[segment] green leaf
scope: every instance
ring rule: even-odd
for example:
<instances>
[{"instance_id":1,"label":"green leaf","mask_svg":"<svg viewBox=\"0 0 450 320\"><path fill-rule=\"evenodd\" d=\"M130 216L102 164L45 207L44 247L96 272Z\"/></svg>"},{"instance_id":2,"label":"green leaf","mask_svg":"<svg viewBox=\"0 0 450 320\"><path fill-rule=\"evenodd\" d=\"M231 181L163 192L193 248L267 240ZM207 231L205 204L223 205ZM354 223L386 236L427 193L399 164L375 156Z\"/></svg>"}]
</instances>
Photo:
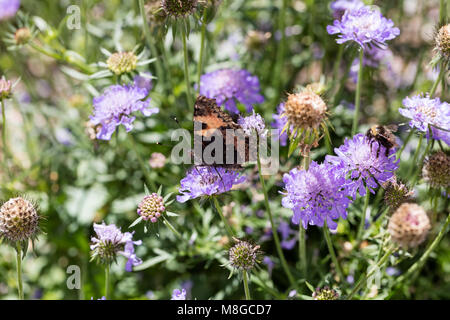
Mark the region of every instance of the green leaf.
<instances>
[{"instance_id":1,"label":"green leaf","mask_svg":"<svg viewBox=\"0 0 450 320\"><path fill-rule=\"evenodd\" d=\"M305 281L305 283L308 288L311 292L315 292L315 289L309 282Z\"/></svg>"},{"instance_id":2,"label":"green leaf","mask_svg":"<svg viewBox=\"0 0 450 320\"><path fill-rule=\"evenodd\" d=\"M140 223L143 219L143 217L141 216L135 220L128 228L131 228Z\"/></svg>"},{"instance_id":3,"label":"green leaf","mask_svg":"<svg viewBox=\"0 0 450 320\"><path fill-rule=\"evenodd\" d=\"M172 217L177 217L180 215L178 214L173 212L167 211L166 214L167 216Z\"/></svg>"},{"instance_id":4,"label":"green leaf","mask_svg":"<svg viewBox=\"0 0 450 320\"><path fill-rule=\"evenodd\" d=\"M149 196L150 194L150 192L146 184L144 182L144 191L146 196Z\"/></svg>"}]
</instances>

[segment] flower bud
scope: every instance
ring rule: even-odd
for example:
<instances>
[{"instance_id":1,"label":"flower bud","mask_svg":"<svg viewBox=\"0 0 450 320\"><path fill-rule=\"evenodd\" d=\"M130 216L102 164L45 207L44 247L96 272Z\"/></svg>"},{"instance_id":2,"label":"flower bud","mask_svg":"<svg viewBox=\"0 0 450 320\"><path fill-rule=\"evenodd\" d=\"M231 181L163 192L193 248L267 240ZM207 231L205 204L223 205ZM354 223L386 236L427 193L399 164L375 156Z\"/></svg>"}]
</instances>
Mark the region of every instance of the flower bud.
<instances>
[{"instance_id":1,"label":"flower bud","mask_svg":"<svg viewBox=\"0 0 450 320\"><path fill-rule=\"evenodd\" d=\"M16 45L22 45L26 44L30 40L32 35L30 29L26 27L25 27L17 29L14 35L14 37Z\"/></svg>"},{"instance_id":2,"label":"flower bud","mask_svg":"<svg viewBox=\"0 0 450 320\"><path fill-rule=\"evenodd\" d=\"M404 203L397 209L391 217L388 224L388 231L391 235L392 241L405 248L413 248L418 246L425 240L430 229L430 221L424 209L419 205L412 203Z\"/></svg>"},{"instance_id":3,"label":"flower bud","mask_svg":"<svg viewBox=\"0 0 450 320\"><path fill-rule=\"evenodd\" d=\"M150 220L152 223L156 223L165 210L164 201L163 197L162 197L156 193L154 193L148 196L147 196L142 200L138 206L137 213L146 221Z\"/></svg>"},{"instance_id":4,"label":"flower bud","mask_svg":"<svg viewBox=\"0 0 450 320\"><path fill-rule=\"evenodd\" d=\"M4 203L0 209L0 236L11 242L25 241L34 237L38 231L39 220L39 216L33 204L29 201L21 197L13 198Z\"/></svg>"},{"instance_id":5,"label":"flower bud","mask_svg":"<svg viewBox=\"0 0 450 320\"><path fill-rule=\"evenodd\" d=\"M450 187L450 156L442 151L438 151L429 156L424 165L422 170L422 174L425 181L433 188L446 188Z\"/></svg>"},{"instance_id":6,"label":"flower bud","mask_svg":"<svg viewBox=\"0 0 450 320\"><path fill-rule=\"evenodd\" d=\"M137 56L132 52L119 52L113 54L108 58L107 63L108 68L115 74L119 75L130 72L136 69L138 60Z\"/></svg>"},{"instance_id":7,"label":"flower bud","mask_svg":"<svg viewBox=\"0 0 450 320\"><path fill-rule=\"evenodd\" d=\"M316 288L316 289L312 296L314 300L336 300L339 298L339 294L333 289L332 289L327 286L323 287L325 288Z\"/></svg>"},{"instance_id":8,"label":"flower bud","mask_svg":"<svg viewBox=\"0 0 450 320\"><path fill-rule=\"evenodd\" d=\"M392 210L396 210L402 203L410 201L414 193L413 191L410 191L406 185L398 181L395 175L393 178L386 182L383 186L385 190L384 198L385 202Z\"/></svg>"},{"instance_id":9,"label":"flower bud","mask_svg":"<svg viewBox=\"0 0 450 320\"><path fill-rule=\"evenodd\" d=\"M1 78L0 81L0 100L3 99L7 99L11 97L12 84L11 81Z\"/></svg>"}]
</instances>

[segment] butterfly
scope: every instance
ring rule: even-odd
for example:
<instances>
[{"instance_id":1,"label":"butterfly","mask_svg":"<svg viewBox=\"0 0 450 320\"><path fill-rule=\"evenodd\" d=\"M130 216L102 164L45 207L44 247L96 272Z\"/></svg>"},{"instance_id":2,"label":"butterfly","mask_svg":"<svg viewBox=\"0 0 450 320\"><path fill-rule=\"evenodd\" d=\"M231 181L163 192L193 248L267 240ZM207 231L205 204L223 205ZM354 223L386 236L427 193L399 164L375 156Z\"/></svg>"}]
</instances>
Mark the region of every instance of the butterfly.
<instances>
[{"instance_id":1,"label":"butterfly","mask_svg":"<svg viewBox=\"0 0 450 320\"><path fill-rule=\"evenodd\" d=\"M196 100L194 108L194 158L199 165L203 166L222 167L228 169L238 170L242 168L243 163L249 161L249 137L244 135L242 128L239 124L235 122L231 116L223 111L217 104L215 99L210 99L204 96L200 95ZM217 149L213 148L212 143L221 144L221 154L216 154ZM210 150L211 157L205 158L208 154L204 152ZM201 144L201 149L195 147L196 144Z\"/></svg>"}]
</instances>

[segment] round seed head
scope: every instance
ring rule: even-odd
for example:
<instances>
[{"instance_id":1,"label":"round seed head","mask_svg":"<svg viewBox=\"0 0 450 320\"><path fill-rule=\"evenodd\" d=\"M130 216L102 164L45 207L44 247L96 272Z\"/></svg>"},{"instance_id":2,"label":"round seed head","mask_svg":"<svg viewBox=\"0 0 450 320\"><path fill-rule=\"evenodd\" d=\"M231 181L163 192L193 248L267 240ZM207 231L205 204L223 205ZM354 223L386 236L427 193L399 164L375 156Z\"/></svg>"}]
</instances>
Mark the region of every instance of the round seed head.
<instances>
[{"instance_id":1,"label":"round seed head","mask_svg":"<svg viewBox=\"0 0 450 320\"><path fill-rule=\"evenodd\" d=\"M119 75L130 72L136 69L138 60L137 56L132 52L119 52L113 54L108 58L107 63L108 68L115 74Z\"/></svg>"},{"instance_id":2,"label":"round seed head","mask_svg":"<svg viewBox=\"0 0 450 320\"><path fill-rule=\"evenodd\" d=\"M296 128L307 129L317 129L326 118L327 106L320 96L310 90L306 90L302 92L289 95L285 105L285 111L284 115L287 119L290 125Z\"/></svg>"},{"instance_id":3,"label":"round seed head","mask_svg":"<svg viewBox=\"0 0 450 320\"><path fill-rule=\"evenodd\" d=\"M188 16L194 12L197 6L198 0L162 0L162 7L167 15L176 18Z\"/></svg>"},{"instance_id":4,"label":"round seed head","mask_svg":"<svg viewBox=\"0 0 450 320\"><path fill-rule=\"evenodd\" d=\"M229 259L230 263L234 268L247 271L252 269L258 262L259 264L260 246L258 245L252 245L251 243L233 238L236 243L229 251Z\"/></svg>"},{"instance_id":5,"label":"round seed head","mask_svg":"<svg viewBox=\"0 0 450 320\"><path fill-rule=\"evenodd\" d=\"M394 213L389 220L388 231L390 234L393 241L394 242L405 248L413 248L418 246L425 240L430 229L430 221L424 209L419 205L412 203L403 203Z\"/></svg>"},{"instance_id":6,"label":"round seed head","mask_svg":"<svg viewBox=\"0 0 450 320\"><path fill-rule=\"evenodd\" d=\"M406 185L398 181L395 176L383 185L385 191L384 198L385 202L392 210L396 210L402 203L410 201L414 193L413 191L410 191Z\"/></svg>"},{"instance_id":7,"label":"round seed head","mask_svg":"<svg viewBox=\"0 0 450 320\"><path fill-rule=\"evenodd\" d=\"M436 49L440 54L443 57L447 60L450 60L450 24L449 24L442 26L438 31L436 35L435 40Z\"/></svg>"},{"instance_id":8,"label":"round seed head","mask_svg":"<svg viewBox=\"0 0 450 320\"><path fill-rule=\"evenodd\" d=\"M11 242L25 241L35 236L38 232L39 216L33 204L29 201L21 197L13 198L4 203L0 209L0 237L1 237Z\"/></svg>"},{"instance_id":9,"label":"round seed head","mask_svg":"<svg viewBox=\"0 0 450 320\"><path fill-rule=\"evenodd\" d=\"M424 165L422 170L422 174L425 180L431 187L436 188L446 188L450 187L450 156L442 151L438 151L429 156Z\"/></svg>"},{"instance_id":10,"label":"round seed head","mask_svg":"<svg viewBox=\"0 0 450 320\"><path fill-rule=\"evenodd\" d=\"M339 294L333 289L332 289L327 286L323 287L325 288L316 288L316 289L312 296L314 300L336 300L339 298Z\"/></svg>"},{"instance_id":11,"label":"round seed head","mask_svg":"<svg viewBox=\"0 0 450 320\"><path fill-rule=\"evenodd\" d=\"M22 27L24 28L20 28L16 31L14 36L15 42L18 45L22 45L26 44L30 40L32 35L30 29L26 27Z\"/></svg>"},{"instance_id":12,"label":"round seed head","mask_svg":"<svg viewBox=\"0 0 450 320\"><path fill-rule=\"evenodd\" d=\"M156 223L165 210L164 201L162 197L156 193L154 193L148 196L147 196L142 200L138 206L137 213L146 221L150 220L152 223Z\"/></svg>"}]
</instances>

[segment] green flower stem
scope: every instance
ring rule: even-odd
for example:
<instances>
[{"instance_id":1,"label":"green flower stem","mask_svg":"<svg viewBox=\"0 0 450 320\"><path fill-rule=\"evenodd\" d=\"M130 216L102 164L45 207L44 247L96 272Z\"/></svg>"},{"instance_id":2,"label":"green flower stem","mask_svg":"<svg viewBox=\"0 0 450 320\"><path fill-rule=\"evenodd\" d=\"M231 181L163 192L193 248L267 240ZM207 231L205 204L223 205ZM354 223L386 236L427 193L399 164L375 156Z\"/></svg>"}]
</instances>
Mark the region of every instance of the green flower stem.
<instances>
[{"instance_id":1,"label":"green flower stem","mask_svg":"<svg viewBox=\"0 0 450 320\"><path fill-rule=\"evenodd\" d=\"M437 78L433 84L433 85L430 91L430 97L433 97L441 80L445 72L445 68L441 68L440 72Z\"/></svg>"},{"instance_id":2,"label":"green flower stem","mask_svg":"<svg viewBox=\"0 0 450 320\"><path fill-rule=\"evenodd\" d=\"M221 207L217 199L217 197L213 196L212 198L214 205L222 220L225 226L227 233L230 238L232 238L235 236L233 231L227 220L223 214L222 208Z\"/></svg>"},{"instance_id":3,"label":"green flower stem","mask_svg":"<svg viewBox=\"0 0 450 320\"><path fill-rule=\"evenodd\" d=\"M145 38L148 45L150 49L152 55L155 59L158 55L158 53L155 45L152 38L149 28L145 11L144 0L138 0L139 4L140 13L143 23L143 29ZM164 73L160 64L161 63L155 63L155 66L158 79L162 82L164 82Z\"/></svg>"},{"instance_id":4,"label":"green flower stem","mask_svg":"<svg viewBox=\"0 0 450 320\"><path fill-rule=\"evenodd\" d=\"M200 50L198 64L198 73L197 77L198 89L200 92L200 81L202 73L203 66L204 52L206 33L206 26L207 28L206 19L207 12L206 7L203 12L202 20L201 33L201 37Z\"/></svg>"},{"instance_id":5,"label":"green flower stem","mask_svg":"<svg viewBox=\"0 0 450 320\"><path fill-rule=\"evenodd\" d=\"M130 144L138 160L138 162L144 174L146 180L154 192L158 189L157 188L150 176L150 172L148 168L142 158L139 152L134 138L132 134L128 134L129 138ZM118 131L116 134L118 135Z\"/></svg>"},{"instance_id":6,"label":"green flower stem","mask_svg":"<svg viewBox=\"0 0 450 320\"><path fill-rule=\"evenodd\" d=\"M19 298L20 300L24 300L23 284L22 275L22 250L20 242L16 242L16 264L17 278L18 292Z\"/></svg>"},{"instance_id":7,"label":"green flower stem","mask_svg":"<svg viewBox=\"0 0 450 320\"><path fill-rule=\"evenodd\" d=\"M333 71L332 81L333 85L333 92L334 90L335 84L339 82L338 79L338 75L340 64L341 66L344 51L344 47L343 45L339 45L337 57L334 64Z\"/></svg>"},{"instance_id":8,"label":"green flower stem","mask_svg":"<svg viewBox=\"0 0 450 320\"><path fill-rule=\"evenodd\" d=\"M356 90L355 99L355 111L353 120L352 131L352 135L355 135L357 131L359 120L360 107L361 99L361 90L363 71L363 63L364 51L361 47L359 54L359 64L358 77Z\"/></svg>"},{"instance_id":9,"label":"green flower stem","mask_svg":"<svg viewBox=\"0 0 450 320\"><path fill-rule=\"evenodd\" d=\"M414 133L414 130L411 129L401 148L398 152L396 158L399 159L400 159L403 152L406 146L410 140Z\"/></svg>"},{"instance_id":10,"label":"green flower stem","mask_svg":"<svg viewBox=\"0 0 450 320\"><path fill-rule=\"evenodd\" d=\"M4 99L1 99L2 119L2 144L4 152L4 155L3 160L6 167L6 162L9 155L8 144L7 146L6 135L6 109L4 101Z\"/></svg>"},{"instance_id":11,"label":"green flower stem","mask_svg":"<svg viewBox=\"0 0 450 320\"><path fill-rule=\"evenodd\" d=\"M442 25L446 22L447 10L447 0L440 0L440 20L439 20Z\"/></svg>"},{"instance_id":12,"label":"green flower stem","mask_svg":"<svg viewBox=\"0 0 450 320\"><path fill-rule=\"evenodd\" d=\"M63 51L62 54L61 54L45 48L39 45L34 42L30 42L29 45L34 49L40 53L56 60L63 63L68 64L75 67L84 73L88 75L92 74L95 72L94 71L90 66L83 62L79 61L75 61L65 56Z\"/></svg>"},{"instance_id":13,"label":"green flower stem","mask_svg":"<svg viewBox=\"0 0 450 320\"><path fill-rule=\"evenodd\" d=\"M376 267L371 270L370 272L366 271L359 279L357 283L351 292L347 297L346 300L351 300L353 297L361 287L362 285L366 283L366 280L372 276L375 272L375 271L383 266L388 259L397 249L398 248L390 248L382 258L377 262Z\"/></svg>"},{"instance_id":14,"label":"green flower stem","mask_svg":"<svg viewBox=\"0 0 450 320\"><path fill-rule=\"evenodd\" d=\"M244 288L246 300L251 300L250 290L249 289L247 276L247 272L244 270L242 272L243 278Z\"/></svg>"},{"instance_id":15,"label":"green flower stem","mask_svg":"<svg viewBox=\"0 0 450 320\"><path fill-rule=\"evenodd\" d=\"M299 223L299 256L300 264L304 279L305 278L306 279L308 271L307 268L307 264L306 243L306 230L303 228L302 223ZM303 158L304 164L304 170L308 170L310 163L311 159L308 155Z\"/></svg>"},{"instance_id":16,"label":"green flower stem","mask_svg":"<svg viewBox=\"0 0 450 320\"><path fill-rule=\"evenodd\" d=\"M257 161L258 171L261 185L263 190L266 210L269 216L272 232L277 252L280 259L281 264L288 278L291 285L295 287L295 281L290 271L283 253L277 231L277 229L275 226L271 210L267 191L263 175L262 174L260 157L258 149Z\"/></svg>"},{"instance_id":17,"label":"green flower stem","mask_svg":"<svg viewBox=\"0 0 450 320\"><path fill-rule=\"evenodd\" d=\"M184 27L180 29L182 29L183 53L184 55L184 74L186 86L186 91L187 99L189 106L193 106L193 101L191 93L191 89L189 73L188 68L188 57L187 40L186 31Z\"/></svg>"},{"instance_id":18,"label":"green flower stem","mask_svg":"<svg viewBox=\"0 0 450 320\"><path fill-rule=\"evenodd\" d=\"M363 208L362 215L360 222L358 231L357 236L358 241L362 240L363 235L364 231L366 216L369 202L370 196L370 191L368 186L366 186L366 194L364 200L364 204Z\"/></svg>"},{"instance_id":19,"label":"green flower stem","mask_svg":"<svg viewBox=\"0 0 450 320\"><path fill-rule=\"evenodd\" d=\"M323 227L323 231L324 235L328 248L331 258L336 268L336 270L340 279L340 281L344 281L344 275L342 270L335 253L330 234L326 221L325 220Z\"/></svg>"},{"instance_id":20,"label":"green flower stem","mask_svg":"<svg viewBox=\"0 0 450 320\"><path fill-rule=\"evenodd\" d=\"M419 155L423 140L423 136L425 136L421 133L419 137L419 141L417 146L413 157L413 162L410 171L408 175L409 176L411 177L416 169L417 161Z\"/></svg>"},{"instance_id":21,"label":"green flower stem","mask_svg":"<svg viewBox=\"0 0 450 320\"><path fill-rule=\"evenodd\" d=\"M183 240L183 238L182 236L168 220L164 215L162 215L163 219L163 223L180 239Z\"/></svg>"},{"instance_id":22,"label":"green flower stem","mask_svg":"<svg viewBox=\"0 0 450 320\"><path fill-rule=\"evenodd\" d=\"M396 279L394 286L398 285L402 283L407 279L410 279L414 273L419 272L424 265L426 261L430 255L442 239L447 232L447 228L450 223L450 213L447 217L445 222L440 231L432 243L428 247L424 253L408 270L408 271Z\"/></svg>"},{"instance_id":23,"label":"green flower stem","mask_svg":"<svg viewBox=\"0 0 450 320\"><path fill-rule=\"evenodd\" d=\"M429 152L432 144L432 139L428 139L428 142L425 151L422 156L416 168L411 184L411 188L413 188L417 182L418 178L419 178L421 169L426 156ZM416 162L417 158L415 157L414 165ZM423 138L423 134L421 137Z\"/></svg>"},{"instance_id":24,"label":"green flower stem","mask_svg":"<svg viewBox=\"0 0 450 320\"><path fill-rule=\"evenodd\" d=\"M105 267L105 296L106 300L109 300L109 296L110 278L110 266L108 263Z\"/></svg>"},{"instance_id":25,"label":"green flower stem","mask_svg":"<svg viewBox=\"0 0 450 320\"><path fill-rule=\"evenodd\" d=\"M277 57L274 72L273 83L273 87L277 93L275 98L277 102L279 98L279 92L281 92L283 68L284 64L286 43L285 27L286 23L286 13L288 4L288 0L282 0L282 4L281 9L279 14L278 25L278 29L281 34L281 39L278 45L277 50Z\"/></svg>"}]
</instances>

